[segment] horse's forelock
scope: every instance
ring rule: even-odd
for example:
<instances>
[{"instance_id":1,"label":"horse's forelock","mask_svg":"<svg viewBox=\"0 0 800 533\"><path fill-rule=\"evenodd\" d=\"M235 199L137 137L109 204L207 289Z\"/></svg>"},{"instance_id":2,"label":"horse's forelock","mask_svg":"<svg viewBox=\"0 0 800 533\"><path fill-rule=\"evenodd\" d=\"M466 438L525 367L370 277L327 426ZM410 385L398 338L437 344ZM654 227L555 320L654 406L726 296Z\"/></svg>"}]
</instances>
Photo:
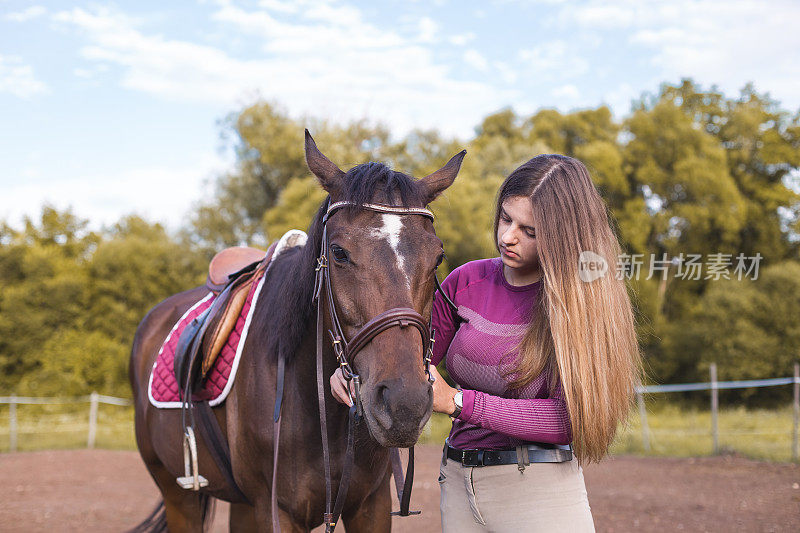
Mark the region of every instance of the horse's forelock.
<instances>
[{"instance_id":1,"label":"horse's forelock","mask_svg":"<svg viewBox=\"0 0 800 533\"><path fill-rule=\"evenodd\" d=\"M394 171L384 164L376 162L370 162L355 166L347 172L344 181L341 200L351 202L357 205L362 205L368 203L384 203L389 205L415 207L422 207L426 204L424 194L416 180L410 176L401 172Z\"/></svg>"}]
</instances>

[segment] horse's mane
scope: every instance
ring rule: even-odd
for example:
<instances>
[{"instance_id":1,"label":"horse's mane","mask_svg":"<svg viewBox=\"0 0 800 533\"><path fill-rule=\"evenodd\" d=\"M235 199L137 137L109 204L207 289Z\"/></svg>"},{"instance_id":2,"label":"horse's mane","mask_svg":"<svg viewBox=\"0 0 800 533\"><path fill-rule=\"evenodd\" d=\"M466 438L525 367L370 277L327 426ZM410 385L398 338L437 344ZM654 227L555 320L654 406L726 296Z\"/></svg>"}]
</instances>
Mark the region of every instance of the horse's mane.
<instances>
[{"instance_id":1,"label":"horse's mane","mask_svg":"<svg viewBox=\"0 0 800 533\"><path fill-rule=\"evenodd\" d=\"M312 299L314 287L315 269L321 248L323 228L322 221L330 201L328 196L318 210L308 230L308 240L304 246L288 249L275 260L266 282L274 289L269 291L273 296L271 305L261 306L267 316L257 322L266 325L267 354L284 355L289 361L299 347L315 309ZM425 197L417 180L403 173L394 171L382 163L368 162L355 167L346 173L337 200L349 201L359 206L368 203L379 203L398 206L421 207L425 206Z\"/></svg>"}]
</instances>

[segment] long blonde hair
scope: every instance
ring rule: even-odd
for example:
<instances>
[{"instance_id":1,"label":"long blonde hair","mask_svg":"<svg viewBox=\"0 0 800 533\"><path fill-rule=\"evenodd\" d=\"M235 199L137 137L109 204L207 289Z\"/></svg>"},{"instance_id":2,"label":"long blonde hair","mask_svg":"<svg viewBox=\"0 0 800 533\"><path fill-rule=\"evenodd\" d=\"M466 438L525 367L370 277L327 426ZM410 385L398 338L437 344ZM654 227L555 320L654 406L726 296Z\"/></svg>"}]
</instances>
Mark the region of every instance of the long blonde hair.
<instances>
[{"instance_id":1,"label":"long blonde hair","mask_svg":"<svg viewBox=\"0 0 800 533\"><path fill-rule=\"evenodd\" d=\"M560 380L572 427L573 448L579 463L598 461L605 456L620 423L625 421L630 410L636 384L640 382L642 371L641 356L636 335L633 308L623 279L617 279L616 267L621 248L605 203L597 191L585 166L576 159L560 155L548 154L538 156L519 167L504 181L498 194L494 233L496 237L501 205L507 198L518 196L529 197L532 205L537 248L543 275L543 288L534 306L530 324L519 345L517 363L510 376L510 388L519 388L530 382L543 372L548 372L551 388ZM594 252L604 260L608 267L605 275L591 281L581 280L579 262L584 251Z\"/></svg>"}]
</instances>

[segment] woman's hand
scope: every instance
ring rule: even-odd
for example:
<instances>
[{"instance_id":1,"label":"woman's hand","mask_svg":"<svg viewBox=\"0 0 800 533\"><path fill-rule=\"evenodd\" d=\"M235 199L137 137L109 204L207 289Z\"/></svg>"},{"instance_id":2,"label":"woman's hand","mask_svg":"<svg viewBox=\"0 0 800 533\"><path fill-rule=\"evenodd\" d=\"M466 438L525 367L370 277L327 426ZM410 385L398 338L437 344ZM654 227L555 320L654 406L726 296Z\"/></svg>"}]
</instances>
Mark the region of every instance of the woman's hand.
<instances>
[{"instance_id":1,"label":"woman's hand","mask_svg":"<svg viewBox=\"0 0 800 533\"><path fill-rule=\"evenodd\" d=\"M435 380L432 385L433 389L433 411L450 415L455 412L455 404L453 399L458 389L449 386L439 373L435 366L430 365L430 371Z\"/></svg>"},{"instance_id":2,"label":"woman's hand","mask_svg":"<svg viewBox=\"0 0 800 533\"><path fill-rule=\"evenodd\" d=\"M331 391L335 399L341 403L353 407L347 391L348 383L346 379L344 378L341 367L338 367L330 379ZM353 394L354 392L353 386L351 380L350 385L350 389Z\"/></svg>"}]
</instances>

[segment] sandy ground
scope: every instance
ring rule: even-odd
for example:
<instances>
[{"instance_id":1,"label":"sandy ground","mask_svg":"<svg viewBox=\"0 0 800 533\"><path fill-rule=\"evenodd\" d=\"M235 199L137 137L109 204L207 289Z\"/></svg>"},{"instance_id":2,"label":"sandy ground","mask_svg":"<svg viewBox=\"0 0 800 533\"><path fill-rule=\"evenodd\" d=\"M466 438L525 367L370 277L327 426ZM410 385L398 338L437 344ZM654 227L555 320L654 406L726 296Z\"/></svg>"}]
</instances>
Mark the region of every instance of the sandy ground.
<instances>
[{"instance_id":1,"label":"sandy ground","mask_svg":"<svg viewBox=\"0 0 800 533\"><path fill-rule=\"evenodd\" d=\"M620 457L587 467L584 472L597 532L656 531L800 531L800 465L765 463L732 456L687 459ZM159 494L136 452L76 450L0 454L0 532L71 531L123 531L135 525L147 516L158 501ZM394 531L420 533L440 531L438 472L441 449L435 446L418 446L417 451L416 476L411 508L424 511L419 517L394 518ZM213 531L227 531L227 505L217 506Z\"/></svg>"}]
</instances>

